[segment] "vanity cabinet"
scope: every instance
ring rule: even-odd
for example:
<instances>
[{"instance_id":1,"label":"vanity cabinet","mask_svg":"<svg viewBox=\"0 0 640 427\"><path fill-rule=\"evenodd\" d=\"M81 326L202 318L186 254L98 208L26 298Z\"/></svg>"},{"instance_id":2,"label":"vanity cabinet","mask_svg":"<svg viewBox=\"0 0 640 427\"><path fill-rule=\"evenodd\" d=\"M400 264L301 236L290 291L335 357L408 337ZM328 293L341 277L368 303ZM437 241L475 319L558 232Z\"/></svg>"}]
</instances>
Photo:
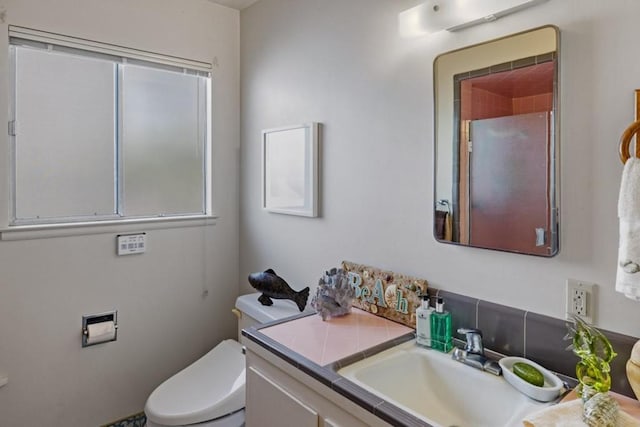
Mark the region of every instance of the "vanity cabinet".
<instances>
[{"instance_id":1,"label":"vanity cabinet","mask_svg":"<svg viewBox=\"0 0 640 427\"><path fill-rule=\"evenodd\" d=\"M318 381L312 377L297 369L267 350L248 340L242 340L246 348L246 427L385 427L390 425Z\"/></svg>"},{"instance_id":2,"label":"vanity cabinet","mask_svg":"<svg viewBox=\"0 0 640 427\"><path fill-rule=\"evenodd\" d=\"M296 397L285 390L279 384L262 373L254 367L249 367L246 372L247 386L246 396L247 402L246 421L247 425L262 425L266 426L289 425L303 427L319 427L319 417L317 412ZM286 413L286 421L282 418Z\"/></svg>"}]
</instances>

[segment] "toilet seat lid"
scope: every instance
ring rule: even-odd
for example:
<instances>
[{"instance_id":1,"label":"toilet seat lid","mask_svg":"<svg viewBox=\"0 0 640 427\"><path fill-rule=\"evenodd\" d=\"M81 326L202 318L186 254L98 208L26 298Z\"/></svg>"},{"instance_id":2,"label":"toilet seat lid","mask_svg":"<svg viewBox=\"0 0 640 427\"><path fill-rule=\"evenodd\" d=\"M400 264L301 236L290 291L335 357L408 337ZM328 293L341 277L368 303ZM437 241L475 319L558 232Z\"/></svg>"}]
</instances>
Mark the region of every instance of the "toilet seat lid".
<instances>
[{"instance_id":1,"label":"toilet seat lid","mask_svg":"<svg viewBox=\"0 0 640 427\"><path fill-rule=\"evenodd\" d=\"M242 347L236 340L225 340L220 343L209 352L195 362L164 382L154 390L147 400L144 411L148 419L158 424L169 425L180 425L197 423L214 419L242 409L245 404L245 357L242 353Z\"/></svg>"}]
</instances>

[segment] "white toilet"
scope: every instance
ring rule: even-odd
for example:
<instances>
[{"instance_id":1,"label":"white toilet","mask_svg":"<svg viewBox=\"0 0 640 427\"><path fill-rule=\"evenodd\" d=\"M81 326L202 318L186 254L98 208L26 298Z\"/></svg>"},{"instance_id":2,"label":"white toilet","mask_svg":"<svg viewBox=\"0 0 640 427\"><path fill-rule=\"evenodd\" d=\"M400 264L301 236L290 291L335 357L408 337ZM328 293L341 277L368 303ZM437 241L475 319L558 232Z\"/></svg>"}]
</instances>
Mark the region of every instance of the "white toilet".
<instances>
[{"instance_id":1,"label":"white toilet","mask_svg":"<svg viewBox=\"0 0 640 427\"><path fill-rule=\"evenodd\" d=\"M239 427L244 425L245 388L245 357L242 351L242 346L237 341L229 339L221 342L203 357L165 381L152 392L147 401L144 409L147 419L147 427L185 426L202 427ZM238 338L241 330L255 324L265 323L294 315L300 312L293 301L283 300L274 300L273 306L264 306L258 301L259 293L240 296L237 300L235 312L238 316Z\"/></svg>"}]
</instances>

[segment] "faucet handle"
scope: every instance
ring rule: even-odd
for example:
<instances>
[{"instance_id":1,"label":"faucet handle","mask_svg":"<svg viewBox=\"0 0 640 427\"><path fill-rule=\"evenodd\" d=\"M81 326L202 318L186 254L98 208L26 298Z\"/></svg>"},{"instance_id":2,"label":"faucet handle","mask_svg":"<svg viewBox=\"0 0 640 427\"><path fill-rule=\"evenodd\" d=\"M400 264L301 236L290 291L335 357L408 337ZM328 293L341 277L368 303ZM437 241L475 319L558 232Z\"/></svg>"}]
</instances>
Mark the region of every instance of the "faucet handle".
<instances>
[{"instance_id":1,"label":"faucet handle","mask_svg":"<svg viewBox=\"0 0 640 427\"><path fill-rule=\"evenodd\" d=\"M466 334L464 335L473 334L479 334L482 338L482 334L481 330L474 328L458 328L457 332L460 334Z\"/></svg>"},{"instance_id":2,"label":"faucet handle","mask_svg":"<svg viewBox=\"0 0 640 427\"><path fill-rule=\"evenodd\" d=\"M466 343L465 350L470 353L484 355L484 349L482 339L482 333L479 329L471 328L460 328L456 331L460 334L466 334Z\"/></svg>"}]
</instances>

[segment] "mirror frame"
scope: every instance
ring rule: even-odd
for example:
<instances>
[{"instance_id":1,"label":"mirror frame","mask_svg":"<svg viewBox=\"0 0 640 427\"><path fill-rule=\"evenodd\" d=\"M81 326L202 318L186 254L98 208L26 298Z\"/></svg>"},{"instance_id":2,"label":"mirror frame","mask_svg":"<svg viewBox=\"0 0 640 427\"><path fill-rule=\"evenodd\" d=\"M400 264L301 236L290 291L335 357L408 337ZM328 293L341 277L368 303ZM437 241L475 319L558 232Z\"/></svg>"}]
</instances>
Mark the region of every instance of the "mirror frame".
<instances>
[{"instance_id":1,"label":"mirror frame","mask_svg":"<svg viewBox=\"0 0 640 427\"><path fill-rule=\"evenodd\" d=\"M472 45L456 49L437 55L433 62L434 117L433 178L433 235L437 242L448 244L544 257L553 257L559 253L560 244L559 227L560 187L559 183L560 173L560 119L559 105L560 85L559 81L560 71L560 32L558 27L554 25L545 25ZM457 70L447 75L451 80L454 87L451 93L443 93L450 88L439 89L440 76L438 72L438 62L444 56L478 48L486 50L494 47L499 47L505 40L520 37L524 37L542 30L552 30L554 34L555 48L555 63L553 81L553 100L550 124L551 137L549 141L549 220L548 253L544 254L530 253L495 247L488 247L439 239L436 226L436 213L441 198L438 193L438 177L439 169L444 167L438 156L444 156L443 147L437 142L443 127L451 123L451 145L446 145L444 149L459 148L459 134L454 128L456 122L460 122L459 112L455 105L455 89L454 78L465 72L487 69L493 66L535 56L543 53L506 54L495 60L487 60L486 64L478 66L473 66L471 70ZM440 113L444 97L448 98L453 108L450 115ZM452 170L451 177L452 188L456 178ZM453 155L450 150L448 155Z\"/></svg>"}]
</instances>

